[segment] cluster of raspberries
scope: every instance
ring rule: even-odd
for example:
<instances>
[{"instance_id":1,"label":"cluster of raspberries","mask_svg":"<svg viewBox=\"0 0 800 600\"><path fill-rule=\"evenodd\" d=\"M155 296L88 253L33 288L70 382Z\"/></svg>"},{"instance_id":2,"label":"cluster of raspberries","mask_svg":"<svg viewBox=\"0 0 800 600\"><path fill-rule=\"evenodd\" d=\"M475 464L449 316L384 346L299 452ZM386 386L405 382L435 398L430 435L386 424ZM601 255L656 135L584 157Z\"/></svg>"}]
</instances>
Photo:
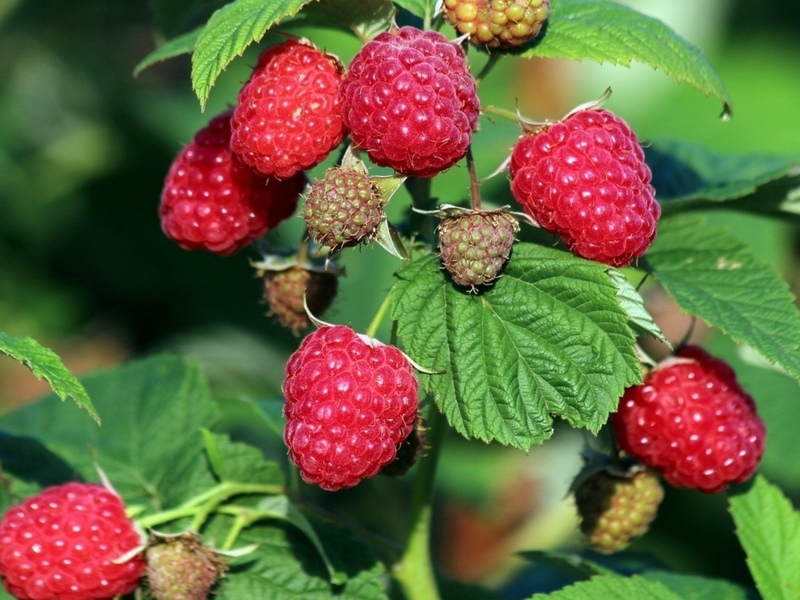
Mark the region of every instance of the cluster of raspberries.
<instances>
[{"instance_id":1,"label":"cluster of raspberries","mask_svg":"<svg viewBox=\"0 0 800 600\"><path fill-rule=\"evenodd\" d=\"M199 535L191 533L165 536L153 532L149 540L127 515L123 500L112 490L94 483L70 482L47 488L8 510L0 521L0 579L6 591L18 600L110 600L138 590L145 578L149 596L157 600L199 600L207 598L212 587L227 569L227 565L214 550L202 544Z\"/></svg>"},{"instance_id":2,"label":"cluster of raspberries","mask_svg":"<svg viewBox=\"0 0 800 600\"><path fill-rule=\"evenodd\" d=\"M590 465L588 476L579 475L574 489L576 505L581 518L581 528L591 546L600 552L611 553L624 549L631 541L647 531L664 496L659 477L676 487L696 489L708 493L722 492L729 484L745 482L753 476L764 453L766 431L753 399L740 385L732 368L725 362L697 346L686 345L652 369L642 384L627 389L610 421L619 448L626 456L612 465ZM629 462L627 469L620 469L619 462Z\"/></svg>"},{"instance_id":3,"label":"cluster of raspberries","mask_svg":"<svg viewBox=\"0 0 800 600\"><path fill-rule=\"evenodd\" d=\"M210 121L176 157L167 176L161 196L160 215L164 233L186 249L205 249L222 255L236 252L290 216L306 183L305 172L325 160L349 133L354 145L365 151L373 163L406 175L429 178L454 165L465 155L478 121L479 105L476 88L461 47L437 32L405 27L378 35L355 56L346 73L341 61L304 40L292 39L263 51L249 79L240 90L236 107Z\"/></svg>"}]
</instances>

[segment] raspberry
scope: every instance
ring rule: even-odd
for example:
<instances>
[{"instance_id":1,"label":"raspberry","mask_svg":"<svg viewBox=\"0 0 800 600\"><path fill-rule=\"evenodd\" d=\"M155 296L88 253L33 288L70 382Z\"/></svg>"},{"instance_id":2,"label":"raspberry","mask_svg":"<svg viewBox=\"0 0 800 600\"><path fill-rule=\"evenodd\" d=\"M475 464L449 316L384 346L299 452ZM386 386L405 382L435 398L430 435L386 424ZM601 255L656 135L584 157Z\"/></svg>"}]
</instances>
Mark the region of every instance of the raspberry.
<instances>
[{"instance_id":1,"label":"raspberry","mask_svg":"<svg viewBox=\"0 0 800 600\"><path fill-rule=\"evenodd\" d=\"M155 600L205 600L208 596L210 589L227 569L227 564L219 558L213 550L204 546L196 534L187 533L175 536L162 536L146 549L147 577L151 593Z\"/></svg>"},{"instance_id":2,"label":"raspberry","mask_svg":"<svg viewBox=\"0 0 800 600\"><path fill-rule=\"evenodd\" d=\"M476 291L476 286L485 285L495 280L508 259L514 240L514 234L520 230L516 220L509 214L500 210L491 211L474 210L459 215L442 219L438 227L441 260L456 284L469 287L471 291Z\"/></svg>"},{"instance_id":3,"label":"raspberry","mask_svg":"<svg viewBox=\"0 0 800 600\"><path fill-rule=\"evenodd\" d=\"M538 35L547 17L550 0L444 0L444 13L447 20L460 34L469 35L473 44L490 48L512 48L526 43Z\"/></svg>"},{"instance_id":4,"label":"raspberry","mask_svg":"<svg viewBox=\"0 0 800 600\"><path fill-rule=\"evenodd\" d=\"M302 173L286 180L269 179L258 175L231 153L229 148L231 113L227 112L216 117L195 135L194 139L180 152L173 162L165 181L161 197L160 214L162 228L166 235L187 250L204 249L222 255L232 254L266 233L294 212L298 197L305 184L305 177Z\"/></svg>"},{"instance_id":5,"label":"raspberry","mask_svg":"<svg viewBox=\"0 0 800 600\"><path fill-rule=\"evenodd\" d=\"M343 118L355 145L365 150L372 162L407 175L429 178L452 166L465 155L477 124L480 106L475 83L461 48L436 31L424 31L409 26L382 33L363 46L352 60L341 87Z\"/></svg>"},{"instance_id":6,"label":"raspberry","mask_svg":"<svg viewBox=\"0 0 800 600\"><path fill-rule=\"evenodd\" d=\"M343 68L336 58L321 51L308 41L290 40L263 51L250 77L239 93L238 102L233 114L231 148L246 163L264 175L287 178L302 170L307 170L322 162L334 148L340 144L345 134L342 122L339 94Z\"/></svg>"},{"instance_id":7,"label":"raspberry","mask_svg":"<svg viewBox=\"0 0 800 600\"><path fill-rule=\"evenodd\" d=\"M581 531L586 535L590 545L599 552L612 553L623 550L636 538L647 532L651 523L655 519L658 507L663 499L664 492L655 472L646 469L637 471L629 475L615 475L606 470L598 471L589 476L576 487L575 494L576 505L581 518Z\"/></svg>"},{"instance_id":8,"label":"raspberry","mask_svg":"<svg viewBox=\"0 0 800 600\"><path fill-rule=\"evenodd\" d=\"M48 488L7 511L0 524L0 576L7 591L16 598L26 600L57 598L63 600L95 600L108 599L133 591L144 572L145 562L140 554L119 563L115 561L140 546L140 538L132 521L126 516L124 503L116 494L99 485L72 482Z\"/></svg>"},{"instance_id":9,"label":"raspberry","mask_svg":"<svg viewBox=\"0 0 800 600\"><path fill-rule=\"evenodd\" d=\"M373 237L385 216L383 208L385 203L365 171L339 167L333 167L326 172L324 178L311 186L308 191L303 215L309 235L320 244L334 250L356 245Z\"/></svg>"},{"instance_id":10,"label":"raspberry","mask_svg":"<svg viewBox=\"0 0 800 600\"><path fill-rule=\"evenodd\" d=\"M606 110L593 108L576 111L560 122L542 128L538 133L525 135L518 141L512 153L510 166L511 188L514 197L545 230L559 234L564 242L575 254L617 267L626 265L646 251L656 234L656 224L661 212L651 185L651 171L644 161L644 155L635 134L625 122Z\"/></svg>"},{"instance_id":11,"label":"raspberry","mask_svg":"<svg viewBox=\"0 0 800 600\"><path fill-rule=\"evenodd\" d=\"M270 308L270 315L276 316L282 325L292 330L295 335L310 326L311 322L305 309L304 300L312 315L321 316L335 298L338 286L338 278L336 273L309 269L298 264L287 269L275 271L263 271L264 283L264 297Z\"/></svg>"},{"instance_id":12,"label":"raspberry","mask_svg":"<svg viewBox=\"0 0 800 600\"><path fill-rule=\"evenodd\" d=\"M646 465L661 472L666 481L677 487L695 488L710 493L722 491L728 484L744 482L754 474L764 450L765 426L757 414L754 400L740 387L730 366L696 346L687 346L678 352L678 358L668 359L652 370L642 385L629 388L620 400L618 411L612 415L611 422L621 449Z\"/></svg>"},{"instance_id":13,"label":"raspberry","mask_svg":"<svg viewBox=\"0 0 800 600\"><path fill-rule=\"evenodd\" d=\"M325 326L308 335L288 361L283 389L286 400L284 412L287 421L284 436L291 460L297 465L304 480L330 491L353 487L363 479L372 477L394 460L399 446L408 436L414 427L418 404L418 383L409 360L397 348L374 341L366 342L348 326Z\"/></svg>"}]
</instances>

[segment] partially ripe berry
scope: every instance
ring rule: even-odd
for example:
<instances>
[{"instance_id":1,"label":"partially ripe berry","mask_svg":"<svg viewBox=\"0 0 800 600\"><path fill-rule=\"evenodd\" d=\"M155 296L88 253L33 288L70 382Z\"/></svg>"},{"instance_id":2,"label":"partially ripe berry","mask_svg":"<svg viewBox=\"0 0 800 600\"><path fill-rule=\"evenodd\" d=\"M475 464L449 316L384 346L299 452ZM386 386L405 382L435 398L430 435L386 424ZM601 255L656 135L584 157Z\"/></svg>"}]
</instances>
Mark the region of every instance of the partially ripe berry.
<instances>
[{"instance_id":1,"label":"partially ripe berry","mask_svg":"<svg viewBox=\"0 0 800 600\"><path fill-rule=\"evenodd\" d=\"M146 550L147 578L151 594L155 600L204 600L209 597L210 590L227 569L227 564L210 548L204 545L197 534L187 533L173 536L158 536Z\"/></svg>"},{"instance_id":2,"label":"partially ripe berry","mask_svg":"<svg viewBox=\"0 0 800 600\"><path fill-rule=\"evenodd\" d=\"M472 291L495 280L510 256L515 233L519 231L519 225L513 216L501 210L488 211L484 210L475 210L443 218L438 227L441 260L456 284L467 287Z\"/></svg>"},{"instance_id":3,"label":"partially ripe berry","mask_svg":"<svg viewBox=\"0 0 800 600\"><path fill-rule=\"evenodd\" d=\"M336 58L319 50L308 41L290 40L264 51L248 81L240 91L237 105L233 112L231 149L259 173L280 178L287 178L303 170L307 170L322 162L343 139L345 132L342 121L339 93L342 75L342 66Z\"/></svg>"},{"instance_id":4,"label":"partially ripe berry","mask_svg":"<svg viewBox=\"0 0 800 600\"><path fill-rule=\"evenodd\" d=\"M232 254L268 232L294 212L299 195L305 184L305 177L302 172L287 180L261 177L229 151L231 113L227 112L216 117L195 135L174 160L164 183L159 210L162 228L166 235L187 250L203 249L222 255Z\"/></svg>"},{"instance_id":5,"label":"partially ripe berry","mask_svg":"<svg viewBox=\"0 0 800 600\"><path fill-rule=\"evenodd\" d=\"M742 389L729 365L696 346L687 346L677 353L677 358L668 359L649 372L643 384L628 389L620 400L618 411L612 415L611 422L621 449L662 474L666 481L677 487L695 488L710 493L722 491L727 485L747 481L757 468L765 448L765 427L758 415L753 398Z\"/></svg>"},{"instance_id":6,"label":"partially ripe berry","mask_svg":"<svg viewBox=\"0 0 800 600\"><path fill-rule=\"evenodd\" d=\"M137 587L145 569L145 561L139 553L119 563L118 561L140 546L140 537L132 521L126 516L125 507L120 497L100 485L73 482L48 488L7 511L0 523L0 576L8 593L20 600L62 599L67 600L105 600L129 593Z\"/></svg>"},{"instance_id":7,"label":"partially ripe berry","mask_svg":"<svg viewBox=\"0 0 800 600\"><path fill-rule=\"evenodd\" d=\"M292 330L295 335L312 325L305 308L307 306L312 315L321 316L334 300L338 287L338 277L336 273L309 269L298 264L283 270L263 271L264 283L264 297L270 308L270 315L274 315L283 326Z\"/></svg>"},{"instance_id":8,"label":"partially ripe berry","mask_svg":"<svg viewBox=\"0 0 800 600\"><path fill-rule=\"evenodd\" d=\"M291 460L297 465L304 480L330 491L353 487L365 478L373 477L385 466L393 461L400 445L413 429L418 409L418 383L412 367L405 355L397 347L364 340L348 326L325 326L308 335L287 363L283 389L286 402L284 410L286 421L284 436Z\"/></svg>"},{"instance_id":9,"label":"partially ripe berry","mask_svg":"<svg viewBox=\"0 0 800 600\"><path fill-rule=\"evenodd\" d=\"M382 33L363 46L350 63L341 87L343 118L355 146L366 151L372 162L407 175L429 178L452 166L465 156L478 120L480 106L475 83L461 48L436 31L423 31L410 26Z\"/></svg>"},{"instance_id":10,"label":"partially ripe berry","mask_svg":"<svg viewBox=\"0 0 800 600\"><path fill-rule=\"evenodd\" d=\"M581 518L580 527L592 548L603 553L613 553L623 550L636 538L647 532L657 513L658 508L665 494L656 473L645 468L626 475L617 475L604 470L593 473L580 483L575 490L576 507Z\"/></svg>"},{"instance_id":11,"label":"partially ripe berry","mask_svg":"<svg viewBox=\"0 0 800 600\"><path fill-rule=\"evenodd\" d=\"M342 167L334 167L327 170L323 178L312 185L307 192L303 215L309 235L319 244L333 250L356 245L369 240L374 236L385 216L383 207L385 203L372 183L366 171Z\"/></svg>"},{"instance_id":12,"label":"partially ripe berry","mask_svg":"<svg viewBox=\"0 0 800 600\"><path fill-rule=\"evenodd\" d=\"M510 164L511 190L516 200L545 230L559 234L566 245L577 255L617 267L624 266L644 254L656 235L656 225L661 212L651 181L651 171L644 161L644 154L635 134L623 120L606 110L593 108L576 111L560 122L542 128L536 133L523 135L514 147Z\"/></svg>"},{"instance_id":13,"label":"partially ripe berry","mask_svg":"<svg viewBox=\"0 0 800 600\"><path fill-rule=\"evenodd\" d=\"M512 48L526 43L539 34L548 14L550 0L444 0L444 14L449 23L462 35L468 35L471 43L489 48Z\"/></svg>"}]
</instances>

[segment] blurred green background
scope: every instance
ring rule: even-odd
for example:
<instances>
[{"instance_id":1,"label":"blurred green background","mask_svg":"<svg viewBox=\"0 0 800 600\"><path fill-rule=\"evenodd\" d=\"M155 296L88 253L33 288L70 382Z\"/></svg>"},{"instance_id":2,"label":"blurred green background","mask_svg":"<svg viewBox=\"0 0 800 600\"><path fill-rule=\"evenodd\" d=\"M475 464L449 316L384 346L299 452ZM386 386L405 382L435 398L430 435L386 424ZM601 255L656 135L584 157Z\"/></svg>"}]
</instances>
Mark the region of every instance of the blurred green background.
<instances>
[{"instance_id":1,"label":"blurred green background","mask_svg":"<svg viewBox=\"0 0 800 600\"><path fill-rule=\"evenodd\" d=\"M190 88L188 56L178 57L133 76L133 67L164 39L198 26L220 2L142 2L0 0L0 332L31 337L54 349L77 374L158 351L179 351L198 357L219 394L264 398L279 396L283 365L298 341L265 315L260 281L247 260L257 256L248 250L227 258L180 249L161 234L157 212L161 184L174 155L210 117L232 104L260 48L279 39L271 35L224 71L203 114ZM630 122L643 141L681 137L727 153L800 155L800 4L792 0L765 0L756 6L747 0L640 0L626 3L661 19L705 51L733 97L734 119L723 124L719 103L640 64L630 68L510 58L496 69L480 92L483 103L515 108L530 118L557 119L576 105L598 97L610 84L615 92L606 106ZM563 496L579 464L580 435L559 429L552 441L526 455L453 440L446 451L440 476L446 502L439 549L444 570L457 579L494 583L509 579L509 555L515 550L575 544L575 515ZM671 490L654 532L634 549L655 553L671 567L747 580L723 497ZM791 428L800 421L800 395L797 384L720 338L711 338L712 349L735 362L743 382L758 401L772 435L763 470L796 500L800 499L800 474ZM389 287L397 261L376 247L348 251L342 259L348 274L326 319L364 330ZM726 223L759 250L795 287L798 283L797 232L778 222L716 212L712 217ZM519 133L515 123L482 121L477 157L478 174L486 176L501 164ZM0 359L0 411L46 392L29 373L9 359ZM368 484L364 490L341 494L331 503L379 525L378 515L363 514L359 498L382 492L387 502L403 502L379 484ZM442 201L457 202L468 195L466 171L460 167L435 180L434 192ZM359 47L351 37L328 31L298 30L347 61ZM296 245L303 229L299 219L291 219L269 236L274 244ZM485 201L498 205L512 202L502 175L484 185ZM527 571L506 588L507 598L533 584ZM676 321L674 340L681 338L687 323L666 306L662 318ZM390 205L390 219L404 216L402 195ZM473 53L475 71L486 58ZM318 177L329 162L311 172ZM187 14L186 4L201 8Z\"/></svg>"}]
</instances>

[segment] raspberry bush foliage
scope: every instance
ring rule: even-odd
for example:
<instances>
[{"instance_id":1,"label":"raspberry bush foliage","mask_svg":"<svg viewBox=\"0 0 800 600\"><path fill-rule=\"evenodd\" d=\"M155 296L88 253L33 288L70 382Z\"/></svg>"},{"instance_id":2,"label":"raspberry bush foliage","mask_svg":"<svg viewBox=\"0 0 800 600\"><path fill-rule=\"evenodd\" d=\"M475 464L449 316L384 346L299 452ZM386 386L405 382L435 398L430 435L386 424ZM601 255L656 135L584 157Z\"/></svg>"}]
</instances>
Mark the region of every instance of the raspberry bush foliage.
<instances>
[{"instance_id":1,"label":"raspberry bush foliage","mask_svg":"<svg viewBox=\"0 0 800 600\"><path fill-rule=\"evenodd\" d=\"M641 139L603 89L566 114L522 115L510 88L493 82L498 70L532 59L567 59L624 65L641 62L712 99L722 120L731 118L734 104L718 74L700 50L655 19L613 1L367 0L238 0L223 2L153 0L163 43L140 61L136 73L179 55L191 54L189 80L202 110L211 107L219 77L230 67L250 70L238 89L164 168L163 195L152 198L154 228L161 226L175 253L194 251L251 263L259 280L252 301L265 303L265 332L286 328L293 350L265 367L283 374L280 397L260 398L219 392L194 358L173 354L154 354L78 380L55 354L32 339L0 334L0 350L52 385L53 395L0 417L0 597L89 600L115 597L248 599L335 598L427 600L441 598L796 598L800 590L800 516L768 470L795 448L763 385L756 394L734 370L755 367L795 384L800 378L800 314L787 284L765 258L707 213L721 209L796 223L799 182L796 158L722 155L687 141ZM583 436L583 469L563 476L578 504L570 537L520 553L523 572L555 571L559 585L536 578L525 588L451 582L440 567L434 541L450 513L437 507L444 446L466 444L486 454L501 449L521 455L555 445L563 431ZM654 550L642 559L661 502L671 497L715 499L716 510L730 510L749 574L736 581L681 569ZM718 350L706 351L665 333L646 295L658 289L697 324L713 328ZM379 307L341 323L336 305L366 300L349 291L346 266L363 262L390 271L368 290ZM89 571L109 569L111 583L75 575L90 548ZM86 499L64 513L68 491L101 496L114 510ZM612 95L636 95L636 88L615 88Z\"/></svg>"}]
</instances>

